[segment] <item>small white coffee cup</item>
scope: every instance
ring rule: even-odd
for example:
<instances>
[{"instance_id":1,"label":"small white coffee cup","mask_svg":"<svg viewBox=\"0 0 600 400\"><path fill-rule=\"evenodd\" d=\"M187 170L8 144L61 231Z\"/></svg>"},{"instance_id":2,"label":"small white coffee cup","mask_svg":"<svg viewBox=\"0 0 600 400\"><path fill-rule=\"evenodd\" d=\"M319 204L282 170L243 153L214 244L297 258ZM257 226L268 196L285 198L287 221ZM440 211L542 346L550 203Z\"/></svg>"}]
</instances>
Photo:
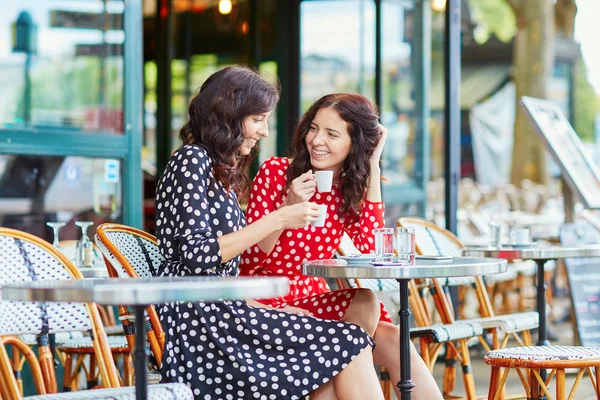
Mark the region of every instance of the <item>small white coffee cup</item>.
<instances>
[{"instance_id":1,"label":"small white coffee cup","mask_svg":"<svg viewBox=\"0 0 600 400\"><path fill-rule=\"evenodd\" d=\"M526 244L530 243L530 233L529 229L525 228L520 228L516 229L511 230L511 238L512 244Z\"/></svg>"},{"instance_id":2,"label":"small white coffee cup","mask_svg":"<svg viewBox=\"0 0 600 400\"><path fill-rule=\"evenodd\" d=\"M316 171L315 176L317 187L317 192L330 192L332 187L333 171L329 170L324 170L322 171Z\"/></svg>"},{"instance_id":3,"label":"small white coffee cup","mask_svg":"<svg viewBox=\"0 0 600 400\"><path fill-rule=\"evenodd\" d=\"M311 225L315 227L323 227L325 224L326 219L327 215L327 210L328 206L325 204L321 204L323 205L318 205L320 215L315 221L311 222Z\"/></svg>"}]
</instances>

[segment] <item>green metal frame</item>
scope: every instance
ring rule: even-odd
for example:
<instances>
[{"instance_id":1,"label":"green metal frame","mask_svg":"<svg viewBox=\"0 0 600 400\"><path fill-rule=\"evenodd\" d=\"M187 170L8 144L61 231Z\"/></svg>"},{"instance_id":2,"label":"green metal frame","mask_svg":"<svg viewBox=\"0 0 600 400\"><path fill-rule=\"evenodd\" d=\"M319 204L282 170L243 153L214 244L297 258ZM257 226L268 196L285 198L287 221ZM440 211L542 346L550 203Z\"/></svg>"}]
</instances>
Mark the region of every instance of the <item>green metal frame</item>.
<instances>
[{"instance_id":1,"label":"green metal frame","mask_svg":"<svg viewBox=\"0 0 600 400\"><path fill-rule=\"evenodd\" d=\"M142 129L142 95L143 91L142 72L142 7L141 0L127 0L125 4L124 18L125 40L124 63L125 67L124 92L124 121L125 131L123 135L110 135L103 132L80 132L64 129L46 129L32 128L0 129L0 154L55 156L71 156L120 159L122 163L123 223L142 229L142 180L141 161Z\"/></svg>"}]
</instances>

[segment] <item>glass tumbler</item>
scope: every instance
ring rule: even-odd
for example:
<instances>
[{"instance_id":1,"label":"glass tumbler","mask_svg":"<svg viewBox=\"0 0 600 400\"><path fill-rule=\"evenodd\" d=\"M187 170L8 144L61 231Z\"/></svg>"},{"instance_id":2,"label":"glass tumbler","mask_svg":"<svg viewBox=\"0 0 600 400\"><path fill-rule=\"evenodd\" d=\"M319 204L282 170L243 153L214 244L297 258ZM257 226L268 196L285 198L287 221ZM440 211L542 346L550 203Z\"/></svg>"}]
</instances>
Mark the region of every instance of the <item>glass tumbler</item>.
<instances>
[{"instance_id":1,"label":"glass tumbler","mask_svg":"<svg viewBox=\"0 0 600 400\"><path fill-rule=\"evenodd\" d=\"M373 233L375 242L375 252L377 261L393 261L394 255L394 228L377 228L373 229Z\"/></svg>"},{"instance_id":2,"label":"glass tumbler","mask_svg":"<svg viewBox=\"0 0 600 400\"><path fill-rule=\"evenodd\" d=\"M407 264L414 264L415 262L416 247L415 234L415 229L407 227L398 227L396 230L396 248L398 256L398 261L403 262Z\"/></svg>"}]
</instances>

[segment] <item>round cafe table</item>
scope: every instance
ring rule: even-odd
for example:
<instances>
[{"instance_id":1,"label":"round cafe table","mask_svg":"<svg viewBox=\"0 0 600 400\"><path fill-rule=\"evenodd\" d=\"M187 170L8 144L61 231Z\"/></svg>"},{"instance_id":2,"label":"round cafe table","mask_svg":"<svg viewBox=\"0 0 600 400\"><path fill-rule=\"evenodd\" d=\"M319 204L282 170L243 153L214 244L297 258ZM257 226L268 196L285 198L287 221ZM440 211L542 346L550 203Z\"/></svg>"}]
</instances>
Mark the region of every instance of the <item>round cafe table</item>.
<instances>
[{"instance_id":1,"label":"round cafe table","mask_svg":"<svg viewBox=\"0 0 600 400\"><path fill-rule=\"evenodd\" d=\"M408 284L411 279L424 278L436 278L481 275L501 273L507 271L507 261L502 259L465 257L454 257L446 261L435 261L417 260L414 265L397 265L391 264L379 266L374 266L366 262L348 264L345 260L337 259L308 261L303 264L303 271L304 275L332 278L394 279L399 282L400 306L399 314L400 320L400 369L401 379L397 386L401 393L401 400L411 399L411 393L415 385L411 378L410 353L410 334L408 322L410 314L408 296Z\"/></svg>"},{"instance_id":2,"label":"round cafe table","mask_svg":"<svg viewBox=\"0 0 600 400\"><path fill-rule=\"evenodd\" d=\"M236 300L250 298L279 297L289 292L288 277L215 277L191 277L119 279L92 279L49 281L32 281L9 284L1 287L1 295L4 300L21 301L97 303L103 305L129 305L135 309L136 340L135 357L135 374L136 400L143 400L147 399L147 373L148 351L145 345L146 336L145 309L148 305L181 301L205 301Z\"/></svg>"}]
</instances>

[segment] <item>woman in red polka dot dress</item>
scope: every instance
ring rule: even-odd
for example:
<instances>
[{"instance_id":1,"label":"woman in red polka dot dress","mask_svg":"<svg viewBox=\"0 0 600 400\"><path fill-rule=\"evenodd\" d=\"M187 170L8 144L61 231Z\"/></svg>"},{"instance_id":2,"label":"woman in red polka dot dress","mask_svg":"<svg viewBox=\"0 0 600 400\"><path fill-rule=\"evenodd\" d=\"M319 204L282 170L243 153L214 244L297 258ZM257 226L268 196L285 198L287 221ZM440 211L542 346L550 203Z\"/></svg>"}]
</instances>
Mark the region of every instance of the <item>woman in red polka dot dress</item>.
<instances>
[{"instance_id":1,"label":"woman in red polka dot dress","mask_svg":"<svg viewBox=\"0 0 600 400\"><path fill-rule=\"evenodd\" d=\"M361 253L374 252L373 228L384 227L384 206L381 196L379 163L388 131L378 123L378 116L369 100L362 96L353 94L332 94L323 97L313 104L300 121L293 138L295 153L294 159L273 157L264 162L253 182L246 215L249 224L282 207L308 201L327 206L326 222L323 227L310 226L276 232L244 253L240 265L242 275L268 275L287 276L290 280L290 291L286 296L259 301L277 308L292 306L306 310L319 318L344 321L348 316L363 313L372 315L375 308L369 308L366 300L369 289L348 289L331 291L323 278L306 276L301 273L301 264L308 259L330 259L340 244L343 234L347 233ZM379 320L374 338L377 343L373 353L375 363L387 367L394 382L399 381L399 329L395 326L385 308L380 304L381 313L376 313ZM411 345L411 361L416 389L413 398L442 399L441 393L427 368L415 349ZM327 193L317 192L313 171L333 170L333 188ZM360 297L360 301L352 301Z\"/></svg>"}]
</instances>

